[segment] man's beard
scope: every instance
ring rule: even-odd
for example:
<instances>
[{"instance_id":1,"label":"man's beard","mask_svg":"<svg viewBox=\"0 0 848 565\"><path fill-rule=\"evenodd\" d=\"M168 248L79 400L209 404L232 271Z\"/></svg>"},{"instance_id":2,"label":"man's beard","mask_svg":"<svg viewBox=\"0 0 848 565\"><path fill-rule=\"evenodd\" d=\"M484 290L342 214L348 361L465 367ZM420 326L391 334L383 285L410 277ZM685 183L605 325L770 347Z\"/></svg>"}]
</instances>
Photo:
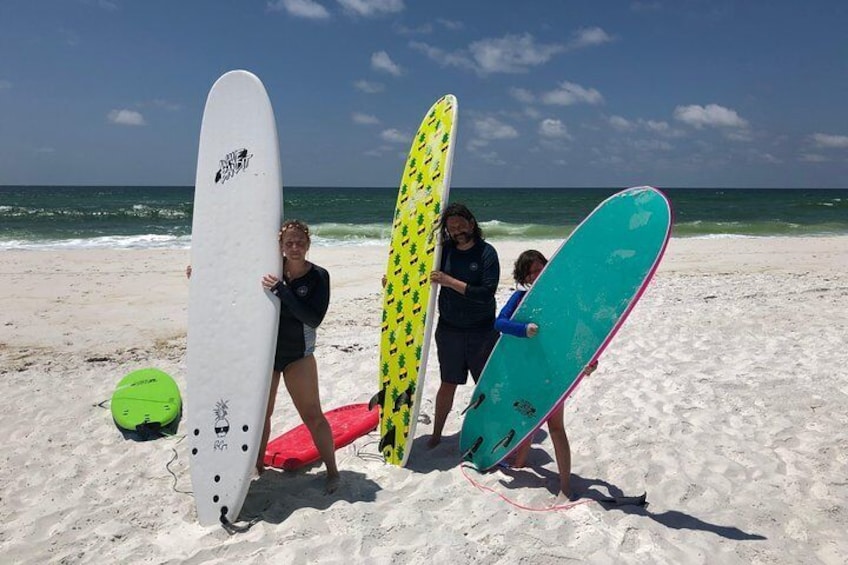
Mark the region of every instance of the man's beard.
<instances>
[{"instance_id":1,"label":"man's beard","mask_svg":"<svg viewBox=\"0 0 848 565\"><path fill-rule=\"evenodd\" d=\"M451 237L454 242L459 244L463 244L472 241L473 237L471 232L462 232L451 235Z\"/></svg>"}]
</instances>

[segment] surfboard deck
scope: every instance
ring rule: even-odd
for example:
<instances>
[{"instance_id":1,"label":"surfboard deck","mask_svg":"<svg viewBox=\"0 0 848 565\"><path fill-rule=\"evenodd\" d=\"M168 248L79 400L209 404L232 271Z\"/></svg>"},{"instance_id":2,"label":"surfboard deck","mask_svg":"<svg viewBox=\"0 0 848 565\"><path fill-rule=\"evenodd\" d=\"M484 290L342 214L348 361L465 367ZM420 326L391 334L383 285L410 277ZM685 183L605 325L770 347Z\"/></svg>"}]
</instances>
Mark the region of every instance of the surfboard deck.
<instances>
[{"instance_id":1,"label":"surfboard deck","mask_svg":"<svg viewBox=\"0 0 848 565\"><path fill-rule=\"evenodd\" d=\"M462 426L459 445L463 457L481 471L491 468L508 455L540 426L555 408L572 393L582 378L584 368L601 354L639 299L658 266L667 244L672 223L671 208L665 196L653 187L636 187L619 192L602 202L572 233L561 245L526 295L513 316L513 320L538 323L540 330L534 338L501 335L474 390Z\"/></svg>"},{"instance_id":2,"label":"surfboard deck","mask_svg":"<svg viewBox=\"0 0 848 565\"><path fill-rule=\"evenodd\" d=\"M111 398L110 408L113 418L118 426L124 430L139 431L141 427L156 430L169 426L181 415L182 401L178 386L171 376L157 368L146 368L131 372L120 380Z\"/></svg>"},{"instance_id":3,"label":"surfboard deck","mask_svg":"<svg viewBox=\"0 0 848 565\"><path fill-rule=\"evenodd\" d=\"M426 367L436 293L432 291L429 275L439 262L441 246L437 236L437 224L448 197L458 110L457 99L452 95L444 95L429 109L414 137L402 176L394 215L383 299L379 365L379 391L372 402L380 405L380 451L388 463L404 466L408 459L417 421Z\"/></svg>"},{"instance_id":4,"label":"surfboard deck","mask_svg":"<svg viewBox=\"0 0 848 565\"><path fill-rule=\"evenodd\" d=\"M207 98L201 127L194 200L189 291L187 353L187 416L191 474L198 519L204 526L238 519L258 456L270 387L280 302L261 286L261 277L267 273L281 274L281 258L277 240L282 214L282 185L276 124L270 100L259 78L245 70L224 73L213 85Z\"/></svg>"},{"instance_id":5,"label":"surfboard deck","mask_svg":"<svg viewBox=\"0 0 848 565\"><path fill-rule=\"evenodd\" d=\"M269 442L263 459L267 466L288 470L294 470L320 460L320 455L305 424L301 424ZM379 410L370 408L366 402L338 407L325 413L331 429L336 450L349 444L358 438L376 429L379 422Z\"/></svg>"}]
</instances>

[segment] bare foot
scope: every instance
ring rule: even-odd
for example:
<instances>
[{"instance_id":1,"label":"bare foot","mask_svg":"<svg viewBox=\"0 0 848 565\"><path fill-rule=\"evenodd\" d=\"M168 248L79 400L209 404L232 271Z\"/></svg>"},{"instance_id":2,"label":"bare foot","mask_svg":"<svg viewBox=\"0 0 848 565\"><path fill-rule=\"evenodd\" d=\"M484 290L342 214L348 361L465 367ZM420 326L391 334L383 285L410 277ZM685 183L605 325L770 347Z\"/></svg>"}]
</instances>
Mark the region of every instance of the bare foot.
<instances>
[{"instance_id":1,"label":"bare foot","mask_svg":"<svg viewBox=\"0 0 848 565\"><path fill-rule=\"evenodd\" d=\"M428 441L427 443L427 447L431 449L434 448L440 444L441 440L441 436L432 435Z\"/></svg>"},{"instance_id":2,"label":"bare foot","mask_svg":"<svg viewBox=\"0 0 848 565\"><path fill-rule=\"evenodd\" d=\"M331 494L335 492L339 488L341 480L339 474L334 474L332 475L328 473L325 485L324 494Z\"/></svg>"}]
</instances>

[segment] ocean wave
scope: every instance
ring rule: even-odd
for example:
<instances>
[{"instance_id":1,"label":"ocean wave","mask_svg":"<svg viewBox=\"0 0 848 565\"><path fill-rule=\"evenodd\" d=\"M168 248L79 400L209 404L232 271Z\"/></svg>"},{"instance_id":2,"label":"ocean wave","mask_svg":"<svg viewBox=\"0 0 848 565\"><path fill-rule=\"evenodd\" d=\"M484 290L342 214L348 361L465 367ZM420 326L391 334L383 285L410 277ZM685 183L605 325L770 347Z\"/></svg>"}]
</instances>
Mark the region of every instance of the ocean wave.
<instances>
[{"instance_id":1,"label":"ocean wave","mask_svg":"<svg viewBox=\"0 0 848 565\"><path fill-rule=\"evenodd\" d=\"M153 234L142 234L144 235L120 236L106 236L87 238L28 240L15 239L11 240L0 240L0 251L17 250L52 250L75 249L190 249L191 236L172 236Z\"/></svg>"}]
</instances>

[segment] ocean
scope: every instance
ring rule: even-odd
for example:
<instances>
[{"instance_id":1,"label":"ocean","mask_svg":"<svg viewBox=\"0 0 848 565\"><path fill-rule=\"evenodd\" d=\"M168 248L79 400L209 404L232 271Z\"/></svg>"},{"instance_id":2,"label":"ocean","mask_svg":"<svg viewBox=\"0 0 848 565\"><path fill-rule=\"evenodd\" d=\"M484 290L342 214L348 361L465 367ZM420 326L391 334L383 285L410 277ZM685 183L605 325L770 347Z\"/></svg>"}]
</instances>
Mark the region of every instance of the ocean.
<instances>
[{"instance_id":1,"label":"ocean","mask_svg":"<svg viewBox=\"0 0 848 565\"><path fill-rule=\"evenodd\" d=\"M55 186L0 186L0 250L88 248L189 248L191 241L193 187ZM672 237L758 237L848 234L848 189L687 189L663 188L672 203L675 220ZM465 202L475 214L487 239L563 239L602 200L620 189L593 188L516 188L451 188L451 202ZM314 246L385 245L388 241L397 188L286 187L284 194L285 217L302 219L312 226Z\"/></svg>"}]
</instances>

